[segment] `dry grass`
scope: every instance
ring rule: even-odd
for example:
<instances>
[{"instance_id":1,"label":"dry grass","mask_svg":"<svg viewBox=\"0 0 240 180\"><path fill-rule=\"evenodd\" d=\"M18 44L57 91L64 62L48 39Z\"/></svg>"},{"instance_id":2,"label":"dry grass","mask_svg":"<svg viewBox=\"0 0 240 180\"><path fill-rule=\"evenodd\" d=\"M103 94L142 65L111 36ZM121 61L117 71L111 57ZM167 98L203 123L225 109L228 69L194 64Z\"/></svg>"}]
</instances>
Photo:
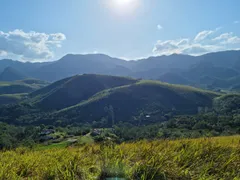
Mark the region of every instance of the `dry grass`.
<instances>
[{"instance_id":1,"label":"dry grass","mask_svg":"<svg viewBox=\"0 0 240 180\"><path fill-rule=\"evenodd\" d=\"M141 141L133 143L125 143L118 145L107 143L100 145L95 144L81 147L71 147L59 149L33 150L21 148L11 151L6 151L0 152L0 179L8 180L21 179L79 179L83 180L100 179L105 179L108 177L122 177L126 179L140 180L182 179L180 180L195 179L202 179L215 180L217 179L236 180L240 179L240 136L234 136L230 137L206 138L187 140L189 139L172 141L167 140L151 141Z\"/></svg>"}]
</instances>

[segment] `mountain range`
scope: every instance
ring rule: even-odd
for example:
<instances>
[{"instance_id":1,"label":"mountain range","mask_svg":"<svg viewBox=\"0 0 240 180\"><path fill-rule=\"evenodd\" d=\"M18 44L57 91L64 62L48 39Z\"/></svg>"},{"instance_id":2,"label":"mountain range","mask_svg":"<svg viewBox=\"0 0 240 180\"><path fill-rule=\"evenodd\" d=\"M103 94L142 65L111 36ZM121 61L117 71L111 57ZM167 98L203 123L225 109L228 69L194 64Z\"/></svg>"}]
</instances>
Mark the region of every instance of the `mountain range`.
<instances>
[{"instance_id":1,"label":"mountain range","mask_svg":"<svg viewBox=\"0 0 240 180\"><path fill-rule=\"evenodd\" d=\"M121 76L126 76L136 78L159 80L170 83L189 85L197 87L206 88L213 90L220 89L232 90L234 87L239 86L240 82L238 80L240 76L240 51L226 51L222 52L211 53L200 56L195 56L176 54L165 56L159 56L136 60L127 61L119 58L115 58L102 54L97 54L77 55L69 54L54 62L34 63L26 63L10 60L0 60L0 72L3 72L10 67L23 74L23 71L25 76L42 80L53 82L65 78L79 74L101 74Z\"/></svg>"}]
</instances>

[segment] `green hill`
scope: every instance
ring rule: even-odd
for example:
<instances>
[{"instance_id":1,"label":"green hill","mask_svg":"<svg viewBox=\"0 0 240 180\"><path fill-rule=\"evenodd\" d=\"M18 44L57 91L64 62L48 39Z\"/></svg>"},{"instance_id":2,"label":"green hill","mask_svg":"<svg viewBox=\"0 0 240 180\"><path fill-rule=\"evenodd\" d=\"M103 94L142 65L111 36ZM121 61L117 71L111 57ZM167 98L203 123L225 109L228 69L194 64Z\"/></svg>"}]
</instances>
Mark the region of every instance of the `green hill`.
<instances>
[{"instance_id":1,"label":"green hill","mask_svg":"<svg viewBox=\"0 0 240 180\"><path fill-rule=\"evenodd\" d=\"M49 82L37 79L27 78L29 79L25 79L16 81L17 82L27 84L34 88L39 89L44 87L50 84L49 83Z\"/></svg>"},{"instance_id":2,"label":"green hill","mask_svg":"<svg viewBox=\"0 0 240 180\"><path fill-rule=\"evenodd\" d=\"M98 93L86 100L74 106L61 110L54 114L54 119L61 119L65 120L84 123L88 122L99 121L104 118L108 121L108 124L116 123L122 121L134 123L139 123L134 119L141 119L147 123L165 120L163 116L168 113L183 114L197 114L200 107L206 107L211 108L213 98L219 96L219 94L208 91L204 91L193 87L178 85L173 85L156 81L140 81L133 84L123 86L105 90Z\"/></svg>"},{"instance_id":3,"label":"green hill","mask_svg":"<svg viewBox=\"0 0 240 180\"><path fill-rule=\"evenodd\" d=\"M87 74L82 75L78 75L58 81L44 88L34 92L30 95L31 101L38 105L42 108L47 109L60 109L68 107L76 104L91 97L93 95L105 89L131 84L137 82L137 80L129 78L113 76L101 75Z\"/></svg>"},{"instance_id":4,"label":"green hill","mask_svg":"<svg viewBox=\"0 0 240 180\"><path fill-rule=\"evenodd\" d=\"M9 94L24 93L28 93L33 91L37 89L27 84L14 82L0 82L0 94Z\"/></svg>"},{"instance_id":5,"label":"green hill","mask_svg":"<svg viewBox=\"0 0 240 180\"><path fill-rule=\"evenodd\" d=\"M36 79L22 79L24 80L12 81L13 82L5 81L0 82L0 94L8 94L25 93L29 93L34 91L40 88L44 87L49 84L48 82Z\"/></svg>"},{"instance_id":6,"label":"green hill","mask_svg":"<svg viewBox=\"0 0 240 180\"><path fill-rule=\"evenodd\" d=\"M34 91L47 85L48 85L48 82L43 81L34 79L26 79L17 81L9 82L0 82L0 105L4 104L15 103L21 100L22 94L27 95L27 93L30 93Z\"/></svg>"},{"instance_id":7,"label":"green hill","mask_svg":"<svg viewBox=\"0 0 240 180\"><path fill-rule=\"evenodd\" d=\"M223 114L227 113L234 114L238 111L240 106L239 95L223 95L219 93L204 90L188 86L180 85L176 85L165 83L158 81L144 80L140 80L122 77L102 75L86 74L84 75L79 75L67 78L56 82L29 94L25 100L20 103L10 106L5 106L0 109L0 121L17 123L52 124L67 125L75 123L92 125L98 127L107 127L124 122L137 125L145 125L153 123L166 121L174 117L184 115L193 115L210 112ZM229 108L233 110L230 113Z\"/></svg>"},{"instance_id":8,"label":"green hill","mask_svg":"<svg viewBox=\"0 0 240 180\"><path fill-rule=\"evenodd\" d=\"M226 114L240 114L240 94L226 94L228 95L224 95L215 99L214 102L214 108L219 112Z\"/></svg>"}]
</instances>

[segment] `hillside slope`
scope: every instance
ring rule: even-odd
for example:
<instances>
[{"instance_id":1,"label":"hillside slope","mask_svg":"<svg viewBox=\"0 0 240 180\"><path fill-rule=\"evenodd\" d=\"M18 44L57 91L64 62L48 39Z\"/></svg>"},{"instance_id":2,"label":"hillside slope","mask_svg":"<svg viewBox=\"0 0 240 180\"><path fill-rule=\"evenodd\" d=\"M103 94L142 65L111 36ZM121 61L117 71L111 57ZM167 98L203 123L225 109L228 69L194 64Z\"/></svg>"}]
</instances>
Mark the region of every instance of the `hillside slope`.
<instances>
[{"instance_id":1,"label":"hillside slope","mask_svg":"<svg viewBox=\"0 0 240 180\"><path fill-rule=\"evenodd\" d=\"M24 93L28 93L33 91L37 89L27 84L21 83L11 82L13 83L5 82L0 82L0 94L9 94Z\"/></svg>"},{"instance_id":2,"label":"hillside slope","mask_svg":"<svg viewBox=\"0 0 240 180\"><path fill-rule=\"evenodd\" d=\"M224 95L215 99L214 100L214 107L218 112L226 114L240 114L240 94L226 94L228 95Z\"/></svg>"},{"instance_id":3,"label":"hillside slope","mask_svg":"<svg viewBox=\"0 0 240 180\"><path fill-rule=\"evenodd\" d=\"M84 75L78 75L58 81L44 88L34 92L30 95L32 103L33 102L42 108L47 109L60 109L68 107L76 104L91 97L93 95L105 89L131 84L136 82L137 80L129 78L103 75L86 74Z\"/></svg>"},{"instance_id":4,"label":"hillside slope","mask_svg":"<svg viewBox=\"0 0 240 180\"><path fill-rule=\"evenodd\" d=\"M164 119L162 116L170 112L178 114L197 114L199 107L212 107L212 102L213 98L218 96L219 94L208 91L204 91L199 89L186 86L173 85L156 81L141 81L134 84L108 89L100 92L87 100L76 105L62 110L54 114L54 119L65 119L84 123L88 122L99 121L103 118L107 119L109 123L125 121L133 123L137 123L134 117L142 116L142 120L146 123L160 121Z\"/></svg>"},{"instance_id":5,"label":"hillside slope","mask_svg":"<svg viewBox=\"0 0 240 180\"><path fill-rule=\"evenodd\" d=\"M42 80L30 79L26 79L17 81L9 82L0 82L0 94L13 94L24 93L28 93L32 92L49 84L48 82L40 81Z\"/></svg>"},{"instance_id":6,"label":"hillside slope","mask_svg":"<svg viewBox=\"0 0 240 180\"><path fill-rule=\"evenodd\" d=\"M23 99L22 97L26 97L27 99L27 94L32 92L49 84L48 82L40 81L42 80L32 79L23 79L25 80L21 80L9 82L0 82L0 105L4 104L15 103L16 103Z\"/></svg>"},{"instance_id":7,"label":"hillside slope","mask_svg":"<svg viewBox=\"0 0 240 180\"><path fill-rule=\"evenodd\" d=\"M170 140L139 141L135 142L118 144L107 143L86 145L83 146L64 148L67 144L59 146L52 146L42 149L38 147L29 149L24 148L13 150L5 150L0 152L1 159L0 164L1 170L0 179L6 179L6 175L10 179L73 179L91 180L96 179L115 179L121 180L126 179L141 180L161 180L166 179L175 180L202 179L215 180L219 179L232 180L239 180L239 167L240 155L239 146L240 136L233 136L231 137L225 137L190 139ZM11 166L11 171L8 170Z\"/></svg>"},{"instance_id":8,"label":"hillside slope","mask_svg":"<svg viewBox=\"0 0 240 180\"><path fill-rule=\"evenodd\" d=\"M166 121L174 117L184 115L195 115L201 113L206 113L210 112L218 114L236 114L240 109L239 95L225 95L188 86L180 85L176 85L165 83L158 81L140 80L123 77L89 74L84 74L71 77L58 81L34 92L25 97L21 103L9 106L4 106L0 108L0 121L16 123L37 124L48 124L67 125L77 123L84 125L92 125L98 127L108 127L116 124L129 123L135 125L144 125Z\"/></svg>"}]
</instances>

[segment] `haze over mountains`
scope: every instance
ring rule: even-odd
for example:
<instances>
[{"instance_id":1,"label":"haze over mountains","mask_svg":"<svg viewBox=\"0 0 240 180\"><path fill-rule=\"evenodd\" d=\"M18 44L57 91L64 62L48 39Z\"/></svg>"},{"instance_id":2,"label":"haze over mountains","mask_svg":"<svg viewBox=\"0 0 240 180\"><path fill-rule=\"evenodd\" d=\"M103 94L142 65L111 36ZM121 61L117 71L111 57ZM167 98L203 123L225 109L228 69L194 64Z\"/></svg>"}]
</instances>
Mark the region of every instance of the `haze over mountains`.
<instances>
[{"instance_id":1,"label":"haze over mountains","mask_svg":"<svg viewBox=\"0 0 240 180\"><path fill-rule=\"evenodd\" d=\"M163 56L151 57L134 61L126 61L122 59L112 57L102 54L73 55L69 54L54 62L34 63L26 63L10 60L0 60L0 72L4 72L9 67L13 68L20 73L24 74L28 77L35 78L52 82L78 74L84 74L88 73L95 74L101 74L123 76L128 76L136 78L151 79L177 84L184 84L204 88L215 89L219 88L230 89L239 85L240 73L240 51L226 51L222 52L211 53L200 56L195 56L176 54L168 56Z\"/></svg>"}]
</instances>

